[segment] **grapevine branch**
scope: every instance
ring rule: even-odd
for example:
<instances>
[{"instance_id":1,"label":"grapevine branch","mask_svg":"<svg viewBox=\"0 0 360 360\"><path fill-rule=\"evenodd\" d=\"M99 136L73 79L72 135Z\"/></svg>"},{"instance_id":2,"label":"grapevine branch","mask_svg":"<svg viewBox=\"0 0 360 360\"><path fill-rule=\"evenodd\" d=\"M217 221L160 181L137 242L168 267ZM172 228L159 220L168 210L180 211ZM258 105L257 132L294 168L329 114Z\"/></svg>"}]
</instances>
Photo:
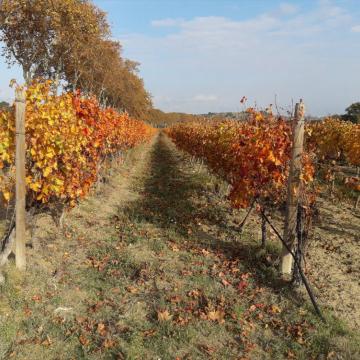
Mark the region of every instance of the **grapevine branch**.
<instances>
[{"instance_id":1,"label":"grapevine branch","mask_svg":"<svg viewBox=\"0 0 360 360\"><path fill-rule=\"evenodd\" d=\"M252 203L246 215L239 226L239 231L241 232L243 227L245 224L255 204L256 200L256 198Z\"/></svg>"},{"instance_id":2,"label":"grapevine branch","mask_svg":"<svg viewBox=\"0 0 360 360\"><path fill-rule=\"evenodd\" d=\"M12 232L15 227L15 211L14 209L10 222L8 229L8 230L4 236L3 237L1 243L1 252L4 252L5 249L9 238Z\"/></svg>"},{"instance_id":3,"label":"grapevine branch","mask_svg":"<svg viewBox=\"0 0 360 360\"><path fill-rule=\"evenodd\" d=\"M0 259L0 267L1 267L6 264L8 257L11 252L12 243L14 240L15 219L15 212L14 210L11 220L10 224L6 233L3 237L0 246L1 244Z\"/></svg>"}]
</instances>

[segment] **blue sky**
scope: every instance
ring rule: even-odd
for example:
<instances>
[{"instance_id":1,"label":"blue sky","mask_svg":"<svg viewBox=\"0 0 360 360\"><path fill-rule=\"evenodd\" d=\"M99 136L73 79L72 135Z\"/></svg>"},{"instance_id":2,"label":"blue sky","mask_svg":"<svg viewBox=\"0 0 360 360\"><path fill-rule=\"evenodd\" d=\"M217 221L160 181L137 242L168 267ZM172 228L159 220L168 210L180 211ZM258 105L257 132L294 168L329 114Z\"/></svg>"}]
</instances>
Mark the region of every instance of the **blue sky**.
<instances>
[{"instance_id":1,"label":"blue sky","mask_svg":"<svg viewBox=\"0 0 360 360\"><path fill-rule=\"evenodd\" d=\"M114 37L122 43L124 56L141 63L140 74L144 79L147 89L151 92L155 106L163 110L202 113L210 111L236 111L240 109L239 99L244 95L248 97L250 105L256 104L261 107L273 102L276 94L279 106L287 107L300 98L304 98L309 114L324 115L332 113L342 113L349 104L360 100L360 0L313 0L309 1L243 0L94 0L96 4L108 13ZM0 79L1 83L0 98L9 99L12 93L6 86L10 79L21 77L18 68L7 69L0 61Z\"/></svg>"}]
</instances>

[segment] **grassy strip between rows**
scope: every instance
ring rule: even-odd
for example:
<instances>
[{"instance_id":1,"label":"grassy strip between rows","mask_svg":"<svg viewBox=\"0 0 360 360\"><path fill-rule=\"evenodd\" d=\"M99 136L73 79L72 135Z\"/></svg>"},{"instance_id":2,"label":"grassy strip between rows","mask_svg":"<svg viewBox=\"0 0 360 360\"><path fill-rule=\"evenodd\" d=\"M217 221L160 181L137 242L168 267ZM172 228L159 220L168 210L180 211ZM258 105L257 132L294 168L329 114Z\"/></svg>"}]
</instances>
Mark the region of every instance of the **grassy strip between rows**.
<instances>
[{"instance_id":1,"label":"grassy strip between rows","mask_svg":"<svg viewBox=\"0 0 360 360\"><path fill-rule=\"evenodd\" d=\"M31 253L32 259L26 276L19 275L11 264L7 268L7 282L0 289L0 358L29 359L284 359L355 359L360 357L357 347L359 336L325 310L327 324L321 323L301 295L279 285L274 267L267 263L267 258L276 256L279 247L277 242L270 241L266 250L259 250L257 236L250 229L239 236L235 226L243 212L232 211L224 199L225 185L208 173L204 167L190 162L161 134L152 144L142 146L130 152L124 166L119 170L115 169L111 179L69 215L63 233L50 224L46 230L42 229L41 251Z\"/></svg>"}]
</instances>

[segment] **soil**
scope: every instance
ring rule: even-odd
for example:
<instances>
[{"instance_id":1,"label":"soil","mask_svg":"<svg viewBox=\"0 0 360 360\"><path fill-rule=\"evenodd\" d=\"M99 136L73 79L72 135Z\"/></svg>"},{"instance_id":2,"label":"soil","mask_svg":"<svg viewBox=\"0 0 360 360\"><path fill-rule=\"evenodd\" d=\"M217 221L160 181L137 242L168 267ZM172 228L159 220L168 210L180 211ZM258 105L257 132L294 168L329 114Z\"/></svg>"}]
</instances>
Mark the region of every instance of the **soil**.
<instances>
[{"instance_id":1,"label":"soil","mask_svg":"<svg viewBox=\"0 0 360 360\"><path fill-rule=\"evenodd\" d=\"M328 198L320 198L318 202L320 210L320 214L321 224L316 224L313 232L308 255L308 274L309 278L316 288L318 293L319 301L333 310L339 316L345 320L353 328L360 328L360 212L355 210L352 206L340 202L334 203Z\"/></svg>"}]
</instances>

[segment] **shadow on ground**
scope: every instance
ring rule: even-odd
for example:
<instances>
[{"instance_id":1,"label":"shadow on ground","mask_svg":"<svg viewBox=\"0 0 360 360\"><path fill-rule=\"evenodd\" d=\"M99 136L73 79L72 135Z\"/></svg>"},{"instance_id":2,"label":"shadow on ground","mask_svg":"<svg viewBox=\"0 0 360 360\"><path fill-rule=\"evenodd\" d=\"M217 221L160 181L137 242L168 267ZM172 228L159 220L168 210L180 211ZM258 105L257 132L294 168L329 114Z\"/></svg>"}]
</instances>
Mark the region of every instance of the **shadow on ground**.
<instances>
[{"instance_id":1,"label":"shadow on ground","mask_svg":"<svg viewBox=\"0 0 360 360\"><path fill-rule=\"evenodd\" d=\"M243 268L257 276L260 286L266 286L275 289L283 289L283 283L279 281L274 267L266 263L267 251L260 251L259 246L253 238L249 239L248 234L240 234L235 226L229 223L229 205L224 206L226 201L219 202L219 195L209 194L209 190L205 188L206 175L184 168L184 159L167 137L161 133L152 150L148 167L141 186L142 194L141 198L129 204L122 211L133 222L147 222L166 232L172 230L181 237L182 242L185 238L189 246L201 247L222 252L229 261L240 259ZM210 224L216 228L214 232L201 230L197 224L199 217L202 222ZM202 195L206 202L202 204L194 200Z\"/></svg>"},{"instance_id":2,"label":"shadow on ground","mask_svg":"<svg viewBox=\"0 0 360 360\"><path fill-rule=\"evenodd\" d=\"M146 170L141 199L129 204L123 211L130 217L151 223L159 228L166 229L171 228L183 235L187 234L188 228L193 221L194 215L197 210L195 207L191 197L202 191L201 179L195 175L186 174L181 168L181 164L182 160L179 154L172 149L169 140L161 133L152 150L150 156L149 166Z\"/></svg>"}]
</instances>

